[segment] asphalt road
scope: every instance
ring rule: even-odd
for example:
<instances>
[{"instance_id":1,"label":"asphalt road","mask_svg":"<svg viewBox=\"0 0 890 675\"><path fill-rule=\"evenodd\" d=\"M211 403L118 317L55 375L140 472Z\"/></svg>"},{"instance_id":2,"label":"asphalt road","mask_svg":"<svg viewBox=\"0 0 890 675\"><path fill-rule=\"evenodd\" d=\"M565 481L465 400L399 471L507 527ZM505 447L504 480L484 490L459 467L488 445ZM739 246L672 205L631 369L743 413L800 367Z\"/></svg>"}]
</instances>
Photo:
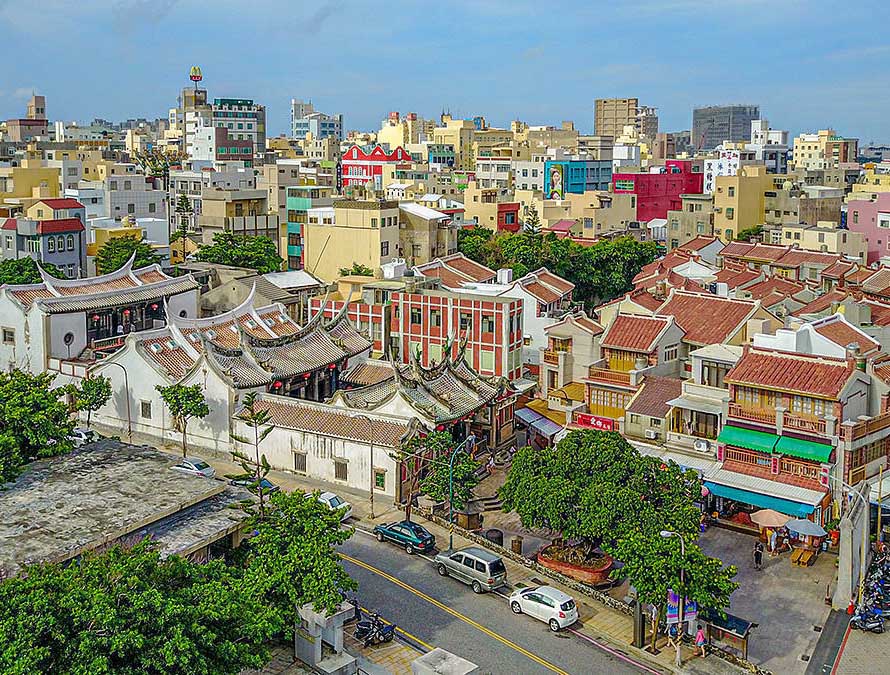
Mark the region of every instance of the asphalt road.
<instances>
[{"instance_id":1,"label":"asphalt road","mask_svg":"<svg viewBox=\"0 0 890 675\"><path fill-rule=\"evenodd\" d=\"M363 607L379 612L381 616L428 645L445 649L476 663L482 673L526 675L549 673L587 674L592 673L625 674L645 672L566 631L554 635L544 623L524 615L516 616L511 613L505 598L493 593L477 595L467 586L451 578L440 578L431 563L420 555L410 556L391 543L379 543L367 534L357 531L353 537L340 548L345 569L359 583L358 600Z\"/></svg>"}]
</instances>

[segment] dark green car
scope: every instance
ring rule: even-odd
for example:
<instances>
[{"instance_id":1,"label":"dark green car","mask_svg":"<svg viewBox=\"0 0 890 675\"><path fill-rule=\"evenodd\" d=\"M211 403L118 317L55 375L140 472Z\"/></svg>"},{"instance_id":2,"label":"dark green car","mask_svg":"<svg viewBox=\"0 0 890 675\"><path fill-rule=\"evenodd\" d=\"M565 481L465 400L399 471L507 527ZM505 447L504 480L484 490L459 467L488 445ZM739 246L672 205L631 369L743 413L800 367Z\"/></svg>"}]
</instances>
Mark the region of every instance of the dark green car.
<instances>
[{"instance_id":1,"label":"dark green car","mask_svg":"<svg viewBox=\"0 0 890 675\"><path fill-rule=\"evenodd\" d=\"M380 543L387 540L402 546L409 555L417 551L424 552L431 552L435 546L435 537L428 531L416 523L407 520L401 522L377 525L373 531Z\"/></svg>"}]
</instances>

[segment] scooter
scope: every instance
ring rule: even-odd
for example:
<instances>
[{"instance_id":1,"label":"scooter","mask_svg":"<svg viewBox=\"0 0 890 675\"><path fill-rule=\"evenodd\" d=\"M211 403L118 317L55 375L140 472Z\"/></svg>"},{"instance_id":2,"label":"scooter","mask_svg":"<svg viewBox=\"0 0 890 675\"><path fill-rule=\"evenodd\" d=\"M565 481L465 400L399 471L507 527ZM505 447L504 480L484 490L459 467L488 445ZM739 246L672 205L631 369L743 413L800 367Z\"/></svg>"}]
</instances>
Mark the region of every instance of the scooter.
<instances>
[{"instance_id":1,"label":"scooter","mask_svg":"<svg viewBox=\"0 0 890 675\"><path fill-rule=\"evenodd\" d=\"M379 644L392 641L395 635L396 628L395 624L386 624L380 621L364 639L364 647L368 647L373 644Z\"/></svg>"},{"instance_id":2,"label":"scooter","mask_svg":"<svg viewBox=\"0 0 890 675\"><path fill-rule=\"evenodd\" d=\"M850 621L851 628L867 631L879 634L884 632L884 620L882 616L871 614L866 614L860 613L853 616Z\"/></svg>"},{"instance_id":3,"label":"scooter","mask_svg":"<svg viewBox=\"0 0 890 675\"><path fill-rule=\"evenodd\" d=\"M354 637L359 640L364 640L376 630L380 626L384 625L378 614L372 614L368 620L359 620L354 631Z\"/></svg>"}]
</instances>

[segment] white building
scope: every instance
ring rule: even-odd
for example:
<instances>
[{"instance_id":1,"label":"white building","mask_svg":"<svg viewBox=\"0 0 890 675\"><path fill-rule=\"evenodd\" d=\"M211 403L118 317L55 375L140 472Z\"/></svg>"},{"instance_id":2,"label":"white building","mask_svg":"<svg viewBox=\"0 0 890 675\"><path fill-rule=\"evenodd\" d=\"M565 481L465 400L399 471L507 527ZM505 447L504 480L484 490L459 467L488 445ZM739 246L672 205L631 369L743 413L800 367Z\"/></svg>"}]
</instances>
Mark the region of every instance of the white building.
<instances>
[{"instance_id":1,"label":"white building","mask_svg":"<svg viewBox=\"0 0 890 675\"><path fill-rule=\"evenodd\" d=\"M787 167L789 147L788 140L790 132L783 130L771 129L767 120L754 120L751 124L751 141L744 147L748 150L754 152L754 159L758 162L765 164L769 173L787 173Z\"/></svg>"},{"instance_id":2,"label":"white building","mask_svg":"<svg viewBox=\"0 0 890 675\"><path fill-rule=\"evenodd\" d=\"M293 138L303 139L310 133L313 138L320 139L331 137L341 140L344 138L343 121L343 114L329 115L315 110L312 102L305 102L291 99L291 129Z\"/></svg>"}]
</instances>

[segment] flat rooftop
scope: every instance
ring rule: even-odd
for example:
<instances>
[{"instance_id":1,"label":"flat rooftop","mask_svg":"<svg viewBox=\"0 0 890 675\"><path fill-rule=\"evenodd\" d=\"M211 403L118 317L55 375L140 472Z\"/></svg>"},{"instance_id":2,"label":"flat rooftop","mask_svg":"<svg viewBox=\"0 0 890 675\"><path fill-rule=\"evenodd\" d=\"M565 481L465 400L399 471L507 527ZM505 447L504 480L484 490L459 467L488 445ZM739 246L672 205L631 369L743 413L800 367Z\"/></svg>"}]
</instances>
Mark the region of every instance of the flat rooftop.
<instances>
[{"instance_id":1,"label":"flat rooftop","mask_svg":"<svg viewBox=\"0 0 890 675\"><path fill-rule=\"evenodd\" d=\"M133 446L109 439L104 439L70 455L35 462L13 483L0 492L0 566L13 574L24 564L43 562L61 562L129 534L140 532L156 534L163 552L189 552L187 529L203 539L207 527L229 526L228 516L241 517L242 512L232 509L221 518L218 507L225 499L242 499L248 493L233 491L222 481L191 476L172 470L177 460L149 446ZM210 519L198 526L202 512ZM165 521L176 513L179 517Z\"/></svg>"}]
</instances>

